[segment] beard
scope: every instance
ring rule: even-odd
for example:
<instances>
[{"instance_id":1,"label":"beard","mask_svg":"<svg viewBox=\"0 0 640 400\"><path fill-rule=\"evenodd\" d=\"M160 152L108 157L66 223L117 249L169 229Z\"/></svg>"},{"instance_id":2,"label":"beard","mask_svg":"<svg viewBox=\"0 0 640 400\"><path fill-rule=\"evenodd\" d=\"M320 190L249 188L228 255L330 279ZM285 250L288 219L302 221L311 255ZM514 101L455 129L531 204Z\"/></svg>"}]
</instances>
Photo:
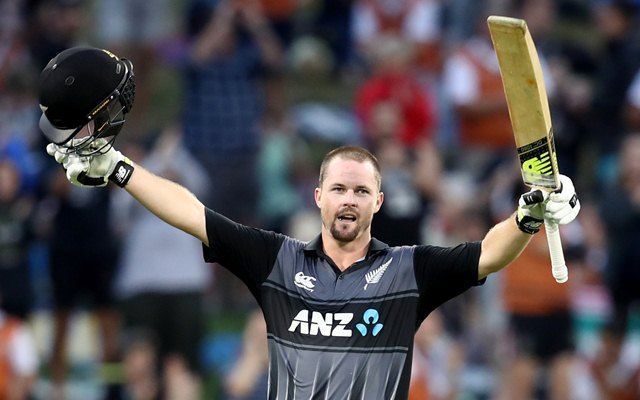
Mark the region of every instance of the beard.
<instances>
[{"instance_id":1,"label":"beard","mask_svg":"<svg viewBox=\"0 0 640 400\"><path fill-rule=\"evenodd\" d=\"M331 225L330 232L333 238L340 242L348 243L356 239L360 233L363 229L363 227L359 221L348 225L354 225L345 229L341 229L340 225L345 223L335 219Z\"/></svg>"}]
</instances>

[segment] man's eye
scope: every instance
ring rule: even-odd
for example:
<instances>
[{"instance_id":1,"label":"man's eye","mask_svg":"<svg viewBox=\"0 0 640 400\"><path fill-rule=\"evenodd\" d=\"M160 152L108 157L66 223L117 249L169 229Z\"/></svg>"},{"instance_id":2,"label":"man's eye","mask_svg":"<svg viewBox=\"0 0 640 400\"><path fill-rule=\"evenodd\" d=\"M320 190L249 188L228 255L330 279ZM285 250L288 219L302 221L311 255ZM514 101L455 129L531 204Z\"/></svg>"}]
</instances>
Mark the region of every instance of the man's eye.
<instances>
[{"instance_id":1,"label":"man's eye","mask_svg":"<svg viewBox=\"0 0 640 400\"><path fill-rule=\"evenodd\" d=\"M369 192L368 190L364 189L359 189L357 192L361 194L368 194Z\"/></svg>"}]
</instances>

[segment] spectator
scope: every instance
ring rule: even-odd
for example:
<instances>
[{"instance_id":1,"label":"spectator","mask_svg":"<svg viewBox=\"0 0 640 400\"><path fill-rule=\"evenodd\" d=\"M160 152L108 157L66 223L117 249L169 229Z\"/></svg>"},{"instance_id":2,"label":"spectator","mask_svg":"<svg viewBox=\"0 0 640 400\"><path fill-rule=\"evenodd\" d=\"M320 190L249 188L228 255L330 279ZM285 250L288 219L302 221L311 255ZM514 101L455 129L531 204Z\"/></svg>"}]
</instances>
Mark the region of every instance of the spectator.
<instances>
[{"instance_id":1,"label":"spectator","mask_svg":"<svg viewBox=\"0 0 640 400\"><path fill-rule=\"evenodd\" d=\"M190 38L190 63L186 72L186 97L184 111L184 141L187 148L206 170L212 190L204 196L207 202L231 218L249 225L257 224L259 188L257 166L261 140L260 124L264 114L264 95L261 84L262 78L281 68L282 50L279 42L262 10L259 0L237 1L207 1L195 0L190 7L188 27ZM225 271L219 274L217 294L223 307L241 307L253 303L245 289Z\"/></svg>"},{"instance_id":2,"label":"spectator","mask_svg":"<svg viewBox=\"0 0 640 400\"><path fill-rule=\"evenodd\" d=\"M640 66L640 47L637 35L637 25L635 21L637 6L630 1L620 0L611 2L603 2L594 7L594 16L597 27L604 40L604 49L598 58L599 64L594 79L594 89L591 104L591 114L592 118L591 133L598 150L600 157L598 175L601 184L611 180L615 176L614 167L614 154L627 130L625 125L624 114L625 95L630 88L634 75Z\"/></svg>"},{"instance_id":3,"label":"spectator","mask_svg":"<svg viewBox=\"0 0 640 400\"><path fill-rule=\"evenodd\" d=\"M133 135L142 136L151 130L165 116L153 115L153 95L158 93L158 73L175 49L178 35L178 23L179 7L169 0L99 0L92 2L92 15L95 22L94 34L100 47L108 48L116 54L124 54L135 63L136 85L136 112L129 115L127 119L128 131Z\"/></svg>"},{"instance_id":4,"label":"spectator","mask_svg":"<svg viewBox=\"0 0 640 400\"><path fill-rule=\"evenodd\" d=\"M640 70L638 70L635 76L627 94L627 101L626 118L629 128L633 131L640 131Z\"/></svg>"},{"instance_id":5,"label":"spectator","mask_svg":"<svg viewBox=\"0 0 640 400\"><path fill-rule=\"evenodd\" d=\"M515 146L497 58L494 52L485 18L479 18L475 21L476 27L474 35L463 43L446 61L444 75L445 90L455 109L459 125L459 143L466 152L465 157L469 168L486 168L506 151L510 151ZM545 74L547 91L551 96L554 86L549 74ZM540 62L546 67L543 56Z\"/></svg>"},{"instance_id":6,"label":"spectator","mask_svg":"<svg viewBox=\"0 0 640 400\"><path fill-rule=\"evenodd\" d=\"M112 284L116 269L118 249L113 232L110 228L109 217L110 192L72 188L65 184L65 171L56 171L50 178L50 200L57 205L53 210L52 221L48 246L50 255L49 260L54 302L54 331L53 346L50 363L52 381L54 386L53 399L65 399L64 385L67 369L67 338L71 314L77 306L86 306L97 315L103 344L102 353L102 363L117 363L118 357L117 337L119 328L119 317L114 307L112 292ZM117 393L117 387L109 387L110 395Z\"/></svg>"},{"instance_id":7,"label":"spectator","mask_svg":"<svg viewBox=\"0 0 640 400\"><path fill-rule=\"evenodd\" d=\"M12 316L24 320L31 310L33 293L29 274L28 253L33 230L31 220L34 199L21 195L21 175L16 165L10 159L0 156L0 293L2 293L2 309Z\"/></svg>"},{"instance_id":8,"label":"spectator","mask_svg":"<svg viewBox=\"0 0 640 400\"><path fill-rule=\"evenodd\" d=\"M410 48L406 41L396 36L386 36L377 39L374 63L374 75L361 86L356 95L355 109L368 135L369 142L374 144L379 138L373 135L390 134L401 141L405 147L415 148L432 138L435 124L435 118L433 106L415 77L411 69L413 56ZM381 131L378 123L373 117L384 117L383 112L376 112L377 107L391 108L390 112L396 112L398 120L393 123L394 130L390 132Z\"/></svg>"},{"instance_id":9,"label":"spectator","mask_svg":"<svg viewBox=\"0 0 640 400\"><path fill-rule=\"evenodd\" d=\"M440 1L434 0L359 0L354 3L352 28L354 41L358 49L366 55L375 52L379 38L388 35L397 35L410 44L417 56L416 61L423 71L434 73L440 73L442 59L440 38L441 34L441 6Z\"/></svg>"},{"instance_id":10,"label":"spectator","mask_svg":"<svg viewBox=\"0 0 640 400\"><path fill-rule=\"evenodd\" d=\"M629 315L630 307L640 299L640 267L638 263L640 256L640 249L638 245L640 237L640 133L627 136L622 142L619 152L619 167L618 178L612 186L605 191L600 205L602 218L606 228L609 254L605 277L615 308L615 319L617 324L626 327Z\"/></svg>"},{"instance_id":11,"label":"spectator","mask_svg":"<svg viewBox=\"0 0 640 400\"><path fill-rule=\"evenodd\" d=\"M23 66L29 63L29 55L24 36L25 22L21 17L21 0L7 0L0 3L0 43L3 43L0 47L0 90L4 90L7 77L17 66Z\"/></svg>"},{"instance_id":12,"label":"spectator","mask_svg":"<svg viewBox=\"0 0 640 400\"><path fill-rule=\"evenodd\" d=\"M460 129L460 143L464 148L474 150L481 148L496 151L513 146L513 137L497 59L491 45L488 32L483 21L478 23L481 27L477 28L474 36L464 42L462 46L446 61L444 78L445 88L455 108L459 119Z\"/></svg>"},{"instance_id":13,"label":"spectator","mask_svg":"<svg viewBox=\"0 0 640 400\"><path fill-rule=\"evenodd\" d=\"M504 306L508 315L510 333L514 352L505 362L503 366L506 375L502 378L501 393L503 399L526 398L533 397L537 389L537 378L540 368L548 374L547 392L550 399L564 399L569 398L571 364L573 347L572 340L572 329L568 285L558 285L551 275L546 238L541 235L535 237L530 246L511 267L505 275L503 285Z\"/></svg>"},{"instance_id":14,"label":"spectator","mask_svg":"<svg viewBox=\"0 0 640 400\"><path fill-rule=\"evenodd\" d=\"M570 306L570 284L560 285L554 280L550 271L550 261L547 242L544 234L533 237L530 244L505 272L502 283L502 292L503 306L507 314L508 330L509 355L502 360L503 375L499 389L499 399L530 398L537 394L538 383L537 378L540 371L547 374L546 394L552 399L568 399L570 394L570 374L573 361L572 318ZM502 189L512 188L500 194L494 193L493 197L495 218L500 219L504 217L497 203L506 203L513 200L514 195L525 188L515 167L509 176L512 180L500 182L496 187Z\"/></svg>"},{"instance_id":15,"label":"spectator","mask_svg":"<svg viewBox=\"0 0 640 400\"><path fill-rule=\"evenodd\" d=\"M261 311L255 311L249 315L243 337L243 343L241 353L236 363L226 378L225 387L230 399L239 400L263 399L267 394L268 373L269 365L266 335L266 325Z\"/></svg>"},{"instance_id":16,"label":"spectator","mask_svg":"<svg viewBox=\"0 0 640 400\"><path fill-rule=\"evenodd\" d=\"M376 50L374 75L358 90L355 108L365 129L365 136L369 144L379 154L384 178L383 190L387 195L386 201L373 223L372 228L376 236L393 245L422 243L421 230L429 202L437 195L440 173L440 158L432 143L435 118L432 105L413 72L411 48L407 42L396 36L379 36Z\"/></svg>"},{"instance_id":17,"label":"spectator","mask_svg":"<svg viewBox=\"0 0 640 400\"><path fill-rule=\"evenodd\" d=\"M25 13L27 17L27 42L36 70L41 70L57 53L78 43L81 31L87 20L84 9L84 0L30 0L25 2Z\"/></svg>"},{"instance_id":18,"label":"spectator","mask_svg":"<svg viewBox=\"0 0 640 400\"><path fill-rule=\"evenodd\" d=\"M352 6L353 0L334 0L332 1L314 1L316 7L317 5L317 10L313 24L313 30L312 35L319 38L322 42L326 42L330 48L332 57L336 61L333 63L333 77L347 66L352 54L351 38L352 34L351 30Z\"/></svg>"},{"instance_id":19,"label":"spectator","mask_svg":"<svg viewBox=\"0 0 640 400\"><path fill-rule=\"evenodd\" d=\"M38 366L38 362L35 343L28 327L23 321L13 318L0 311L0 398L10 400L27 400L31 398L32 391L36 376Z\"/></svg>"},{"instance_id":20,"label":"spectator","mask_svg":"<svg viewBox=\"0 0 640 400\"><path fill-rule=\"evenodd\" d=\"M409 394L409 400L442 400L459 398L460 385L459 378L461 372L463 357L462 350L452 339L445 330L442 316L436 311L429 316L422 324L415 335L415 346Z\"/></svg>"},{"instance_id":21,"label":"spectator","mask_svg":"<svg viewBox=\"0 0 640 400\"><path fill-rule=\"evenodd\" d=\"M260 141L259 125L264 109L260 84L260 76L280 67L281 51L279 42L270 27L258 0L243 1L224 1L214 2L196 1L192 4L189 16L189 31L191 38L191 63L186 76L186 99L184 120L186 145L208 172L212 189L208 202L231 218L248 223L255 222L257 190L256 165Z\"/></svg>"},{"instance_id":22,"label":"spectator","mask_svg":"<svg viewBox=\"0 0 640 400\"><path fill-rule=\"evenodd\" d=\"M625 332L620 330L621 326L616 326L615 323L606 327L602 334L601 341L601 345L595 357L590 363L590 371L592 378L595 382L598 395L603 399L628 400L632 400L640 398L640 363L636 360L631 360L623 353Z\"/></svg>"},{"instance_id":23,"label":"spectator","mask_svg":"<svg viewBox=\"0 0 640 400\"><path fill-rule=\"evenodd\" d=\"M276 76L268 79L265 86L267 108L262 122L263 140L259 156L259 165L260 199L259 206L261 219L270 230L283 233L287 230L292 214L292 210L297 209L301 203L301 199L295 188L296 181L303 175L305 147L300 138L296 134L293 124L286 108L284 76Z\"/></svg>"},{"instance_id":24,"label":"spectator","mask_svg":"<svg viewBox=\"0 0 640 400\"><path fill-rule=\"evenodd\" d=\"M123 353L123 365L126 383L124 389L131 400L156 400L160 395L160 386L158 381L156 349L150 338L141 333L135 337L128 337L124 344Z\"/></svg>"},{"instance_id":25,"label":"spectator","mask_svg":"<svg viewBox=\"0 0 640 400\"><path fill-rule=\"evenodd\" d=\"M419 244L424 242L422 235L422 225L427 212L432 193L422 190L422 187L428 186L435 190L435 185L439 179L437 165L434 171L433 182L421 182L420 178L425 176L418 171L421 166L413 157L411 153L396 140L388 139L378 141L379 150L377 150L382 171L383 185L382 189L387 195L386 202L380 210L371 226L372 230L376 236L393 245L408 244ZM438 163L438 155L434 153L434 164Z\"/></svg>"},{"instance_id":26,"label":"spectator","mask_svg":"<svg viewBox=\"0 0 640 400\"><path fill-rule=\"evenodd\" d=\"M41 163L41 156L32 150L35 144L40 143L41 138L37 126L37 108L34 107L35 100L35 77L29 64L17 65L9 72L5 83L4 91L0 92L0 153L13 160L21 175L21 185L20 190L24 193L34 194L38 188Z\"/></svg>"},{"instance_id":27,"label":"spectator","mask_svg":"<svg viewBox=\"0 0 640 400\"><path fill-rule=\"evenodd\" d=\"M186 236L159 220L122 192L114 200L114 211L119 221L118 226L125 231L121 266L117 279L117 292L122 302L122 310L126 331L130 335L141 334L148 339L156 354L152 357L158 360L158 364L154 369L162 373L151 381L161 381L161 392L167 394L181 390L172 386L173 382L191 386L189 392L195 395L199 392L202 369L199 360L199 353L204 327L203 309L204 293L210 282L210 273L205 263L197 256L200 246L197 240ZM181 184L197 195L206 192L207 178L202 169L180 144L180 135L168 129L160 136L158 142L141 164L158 174ZM139 391L135 376L141 369L134 368L128 380L134 393ZM142 357L135 355L146 346L132 345L133 357ZM145 386L149 380L143 380ZM182 376L189 377L183 381Z\"/></svg>"},{"instance_id":28,"label":"spectator","mask_svg":"<svg viewBox=\"0 0 640 400\"><path fill-rule=\"evenodd\" d=\"M294 33L294 17L300 2L296 0L260 0L261 3L267 18L269 19L274 31L285 46L289 45L293 39Z\"/></svg>"}]
</instances>

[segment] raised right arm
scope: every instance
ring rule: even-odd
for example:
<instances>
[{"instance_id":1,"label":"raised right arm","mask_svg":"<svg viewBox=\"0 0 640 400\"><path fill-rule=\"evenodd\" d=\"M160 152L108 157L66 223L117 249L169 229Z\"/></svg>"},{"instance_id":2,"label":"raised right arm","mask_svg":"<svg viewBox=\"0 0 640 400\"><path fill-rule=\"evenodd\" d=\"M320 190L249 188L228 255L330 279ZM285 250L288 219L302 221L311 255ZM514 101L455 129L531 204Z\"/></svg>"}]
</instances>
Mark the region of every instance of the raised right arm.
<instances>
[{"instance_id":1,"label":"raised right arm","mask_svg":"<svg viewBox=\"0 0 640 400\"><path fill-rule=\"evenodd\" d=\"M70 152L63 147L50 143L47 147L48 154L64 167L68 180L76 186L87 187L106 186L109 180L124 188L139 202L152 213L167 223L192 235L200 240L205 244L209 246L206 227L205 207L193 194L181 185L160 177L150 172L141 166L134 163L112 147L105 151L85 156ZM97 139L94 145L96 149L103 148L106 143L105 139Z\"/></svg>"},{"instance_id":2,"label":"raised right arm","mask_svg":"<svg viewBox=\"0 0 640 400\"><path fill-rule=\"evenodd\" d=\"M205 207L190 191L178 184L153 174L135 163L133 173L125 188L133 197L152 213L167 223L192 235L208 245L208 241L205 220Z\"/></svg>"}]
</instances>

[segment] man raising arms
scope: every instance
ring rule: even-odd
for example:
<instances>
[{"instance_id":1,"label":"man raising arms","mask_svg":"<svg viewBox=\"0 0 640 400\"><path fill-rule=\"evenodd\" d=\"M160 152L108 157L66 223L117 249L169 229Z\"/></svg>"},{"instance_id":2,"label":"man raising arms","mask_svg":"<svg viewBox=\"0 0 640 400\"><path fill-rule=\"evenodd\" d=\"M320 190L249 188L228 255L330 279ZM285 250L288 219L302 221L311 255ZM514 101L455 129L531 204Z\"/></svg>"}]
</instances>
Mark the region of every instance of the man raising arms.
<instances>
[{"instance_id":1,"label":"man raising arms","mask_svg":"<svg viewBox=\"0 0 640 400\"><path fill-rule=\"evenodd\" d=\"M402 399L407 398L414 333L426 316L442 303L483 282L488 275L505 267L521 253L545 218L564 224L574 219L579 210L579 203L569 204L574 191L570 178L562 177L563 190L548 196L542 192L528 193L521 197L518 213L494 226L481 242L459 244L455 247L415 246L390 247L371 236L371 220L384 201L378 162L372 154L360 147L346 146L331 151L324 158L314 196L322 218L321 233L308 244L280 234L240 225L206 207L183 187L152 174L129 160L109 145L109 136L99 129L85 129L80 125L64 140L57 140L71 130L70 124L49 119L48 111L63 108L70 97L44 104L52 97L41 91L45 135L58 141L46 149L66 170L67 178L77 186L104 186L110 180L127 191L150 211L166 222L202 240L205 260L222 264L244 282L256 298L265 315L270 359L269 399L350 398ZM55 91L55 85L45 84L55 74L45 68L41 85ZM68 70L82 69L84 64L76 61ZM103 103L97 102L86 107L91 110Z\"/></svg>"}]
</instances>

